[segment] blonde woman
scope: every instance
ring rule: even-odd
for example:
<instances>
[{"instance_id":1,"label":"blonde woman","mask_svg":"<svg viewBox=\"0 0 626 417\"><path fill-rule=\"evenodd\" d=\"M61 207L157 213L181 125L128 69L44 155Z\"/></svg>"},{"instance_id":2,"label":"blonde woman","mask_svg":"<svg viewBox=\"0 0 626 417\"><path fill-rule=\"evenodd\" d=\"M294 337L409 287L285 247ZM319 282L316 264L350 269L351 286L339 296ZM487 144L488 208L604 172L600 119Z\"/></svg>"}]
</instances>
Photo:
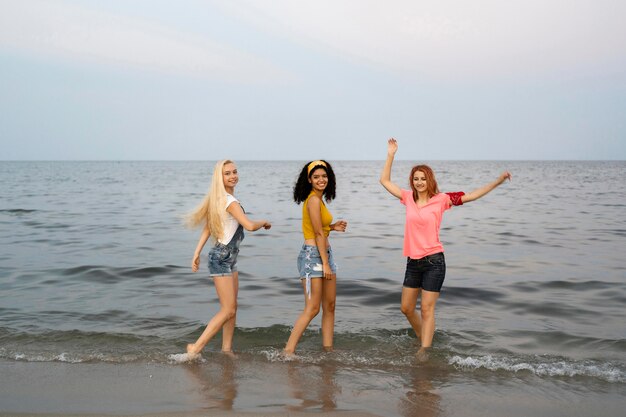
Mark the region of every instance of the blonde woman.
<instances>
[{"instance_id":1,"label":"blonde woman","mask_svg":"<svg viewBox=\"0 0 626 417\"><path fill-rule=\"evenodd\" d=\"M236 319L238 283L237 258L240 244L244 237L243 229L251 231L271 228L271 224L265 220L254 221L247 217L239 202L234 196L234 189L238 182L238 172L235 163L229 160L222 160L215 165L210 190L196 210L188 216L187 222L190 227L203 227L192 261L192 272L198 272L201 252L209 237L213 238L214 244L209 253L209 274L213 279L220 302L220 309L210 321L201 335L195 343L187 345L187 352L191 357L199 354L207 343L222 329L222 352L232 353L232 342Z\"/></svg>"}]
</instances>

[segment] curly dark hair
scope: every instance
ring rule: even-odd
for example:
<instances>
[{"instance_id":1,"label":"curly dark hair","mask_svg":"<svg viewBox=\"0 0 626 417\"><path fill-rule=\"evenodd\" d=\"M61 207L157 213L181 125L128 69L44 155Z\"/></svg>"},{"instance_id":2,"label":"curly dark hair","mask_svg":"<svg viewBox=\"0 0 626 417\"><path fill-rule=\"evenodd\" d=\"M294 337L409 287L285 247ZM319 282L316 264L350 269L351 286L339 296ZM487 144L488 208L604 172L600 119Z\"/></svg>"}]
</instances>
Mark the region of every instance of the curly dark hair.
<instances>
[{"instance_id":1,"label":"curly dark hair","mask_svg":"<svg viewBox=\"0 0 626 417\"><path fill-rule=\"evenodd\" d=\"M298 204L305 201L309 195L312 189L312 185L309 181L310 176L308 170L308 166L314 161L310 161L304 165L293 188L293 195L294 201ZM310 170L311 175L316 169L321 168L326 171L328 178L328 182L323 194L324 199L329 202L335 198L336 194L336 181L334 172L330 163L324 160L319 160L326 164L326 167L322 165L316 165Z\"/></svg>"}]
</instances>

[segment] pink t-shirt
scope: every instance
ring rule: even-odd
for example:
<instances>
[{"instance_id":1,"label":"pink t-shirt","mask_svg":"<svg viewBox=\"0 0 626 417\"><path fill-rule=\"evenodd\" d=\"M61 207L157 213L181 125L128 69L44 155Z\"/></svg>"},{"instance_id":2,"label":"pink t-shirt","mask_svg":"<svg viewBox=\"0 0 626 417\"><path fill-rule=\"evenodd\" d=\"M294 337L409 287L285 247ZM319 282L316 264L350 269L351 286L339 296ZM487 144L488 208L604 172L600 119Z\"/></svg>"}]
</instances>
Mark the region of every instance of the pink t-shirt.
<instances>
[{"instance_id":1,"label":"pink t-shirt","mask_svg":"<svg viewBox=\"0 0 626 417\"><path fill-rule=\"evenodd\" d=\"M401 203L406 206L406 214L403 255L413 259L417 259L443 251L443 246L439 239L439 232L442 218L444 211L450 209L452 205L462 205L461 196L465 193L439 193L430 198L427 204L419 208L413 198L413 194L411 190L402 190L402 194Z\"/></svg>"}]
</instances>

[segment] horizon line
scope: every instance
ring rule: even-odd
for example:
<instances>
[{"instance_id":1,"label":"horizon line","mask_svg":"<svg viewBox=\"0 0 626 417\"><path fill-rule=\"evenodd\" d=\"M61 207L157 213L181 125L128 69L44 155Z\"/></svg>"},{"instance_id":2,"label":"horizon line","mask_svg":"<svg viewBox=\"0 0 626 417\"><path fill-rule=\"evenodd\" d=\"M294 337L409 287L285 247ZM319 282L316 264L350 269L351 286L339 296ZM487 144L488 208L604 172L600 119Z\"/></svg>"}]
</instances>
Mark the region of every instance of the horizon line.
<instances>
[{"instance_id":1,"label":"horizon line","mask_svg":"<svg viewBox=\"0 0 626 417\"><path fill-rule=\"evenodd\" d=\"M215 162L224 158L218 159L0 159L0 162ZM626 159L528 159L430 159L426 158L419 161L463 162L626 162ZM235 158L227 158L235 161L256 162L298 162L307 161L304 159L257 159ZM335 159L335 161L346 162L377 162L384 161L384 159ZM407 159L397 158L393 160L397 162L412 161L416 161L416 159Z\"/></svg>"}]
</instances>

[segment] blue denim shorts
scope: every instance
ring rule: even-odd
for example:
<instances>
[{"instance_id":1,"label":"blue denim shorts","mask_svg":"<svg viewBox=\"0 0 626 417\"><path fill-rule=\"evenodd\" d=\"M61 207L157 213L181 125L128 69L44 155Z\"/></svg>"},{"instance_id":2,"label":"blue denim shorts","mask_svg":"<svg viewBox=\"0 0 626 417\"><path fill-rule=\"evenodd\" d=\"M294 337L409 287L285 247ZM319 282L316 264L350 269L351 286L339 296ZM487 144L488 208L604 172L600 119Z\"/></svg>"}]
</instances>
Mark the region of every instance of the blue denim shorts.
<instances>
[{"instance_id":1,"label":"blue denim shorts","mask_svg":"<svg viewBox=\"0 0 626 417\"><path fill-rule=\"evenodd\" d=\"M306 294L311 298L311 278L323 278L323 263L317 246L309 245L304 244L298 256L297 262L300 279L306 279L305 288ZM331 270L335 275L337 271L337 267L334 261L332 250L329 246L327 249L328 258Z\"/></svg>"},{"instance_id":2,"label":"blue denim shorts","mask_svg":"<svg viewBox=\"0 0 626 417\"><path fill-rule=\"evenodd\" d=\"M221 244L222 243L217 243L209 252L208 258L209 276L219 276L232 275L232 273L237 271L237 257L239 252L239 248Z\"/></svg>"},{"instance_id":3,"label":"blue denim shorts","mask_svg":"<svg viewBox=\"0 0 626 417\"><path fill-rule=\"evenodd\" d=\"M298 267L299 275L301 279L322 278L323 276L322 260L317 246L309 245L303 245L298 257L297 263ZM337 267L334 261L332 250L329 246L327 250L329 262L332 272L336 274Z\"/></svg>"},{"instance_id":4,"label":"blue denim shorts","mask_svg":"<svg viewBox=\"0 0 626 417\"><path fill-rule=\"evenodd\" d=\"M420 288L427 291L436 292L440 292L445 278L446 267L444 254L441 252L418 259L407 258L407 264L403 286L410 288Z\"/></svg>"}]
</instances>

